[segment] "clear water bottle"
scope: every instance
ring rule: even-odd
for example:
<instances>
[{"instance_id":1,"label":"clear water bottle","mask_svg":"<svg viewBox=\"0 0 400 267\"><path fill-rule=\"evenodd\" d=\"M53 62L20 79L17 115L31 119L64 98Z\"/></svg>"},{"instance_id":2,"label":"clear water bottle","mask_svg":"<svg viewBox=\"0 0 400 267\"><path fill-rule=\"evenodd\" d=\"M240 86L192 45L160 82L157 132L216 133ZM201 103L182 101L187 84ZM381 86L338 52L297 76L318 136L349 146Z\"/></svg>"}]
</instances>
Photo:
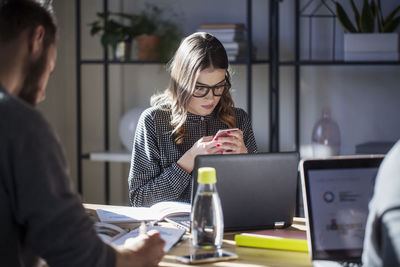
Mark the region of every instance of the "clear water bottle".
<instances>
[{"instance_id":1,"label":"clear water bottle","mask_svg":"<svg viewBox=\"0 0 400 267\"><path fill-rule=\"evenodd\" d=\"M193 205L193 211L191 215L192 227L192 241L194 246L200 248L208 248L206 249L221 248L224 230L223 216L221 204L216 185L216 169L208 167L198 168L198 186Z\"/></svg>"},{"instance_id":2,"label":"clear water bottle","mask_svg":"<svg viewBox=\"0 0 400 267\"><path fill-rule=\"evenodd\" d=\"M319 119L314 126L312 133L312 143L313 153L314 157L327 157L332 156L339 155L340 151L340 142L341 144L339 127L335 120L332 119L329 108L325 108L322 113L322 118Z\"/></svg>"}]
</instances>

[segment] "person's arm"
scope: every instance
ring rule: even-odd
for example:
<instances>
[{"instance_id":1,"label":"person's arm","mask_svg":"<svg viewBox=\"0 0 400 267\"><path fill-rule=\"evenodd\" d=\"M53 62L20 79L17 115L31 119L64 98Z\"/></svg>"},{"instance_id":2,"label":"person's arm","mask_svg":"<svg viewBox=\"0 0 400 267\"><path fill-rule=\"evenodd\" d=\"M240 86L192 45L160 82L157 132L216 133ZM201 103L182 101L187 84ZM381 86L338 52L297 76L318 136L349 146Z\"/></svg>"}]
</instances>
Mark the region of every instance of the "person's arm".
<instances>
[{"instance_id":1,"label":"person's arm","mask_svg":"<svg viewBox=\"0 0 400 267\"><path fill-rule=\"evenodd\" d=\"M192 176L181 168L175 162L165 168L162 168L159 145L157 141L157 135L155 122L149 113L144 112L141 116L138 123L134 140L129 178L129 187L130 201L132 206L150 206L155 203L163 201L172 201L178 199L184 191L189 186Z\"/></svg>"},{"instance_id":2,"label":"person's arm","mask_svg":"<svg viewBox=\"0 0 400 267\"><path fill-rule=\"evenodd\" d=\"M37 255L45 259L49 266L56 267L63 266L67 267L82 266L92 267L156 266L164 254L163 249L165 243L161 238L158 232L150 232L135 239L131 239L122 247L114 248L102 242L95 232L92 221L84 210L76 194L72 192L71 185L67 173L66 164L61 146L47 125L40 120L31 122L37 130L29 131L21 138L16 138L12 143L9 156L13 165L14 177L6 182L7 189L10 193L15 213L15 221L25 229L24 237L29 248Z\"/></svg>"},{"instance_id":3,"label":"person's arm","mask_svg":"<svg viewBox=\"0 0 400 267\"><path fill-rule=\"evenodd\" d=\"M381 236L381 254L383 265L381 266L400 266L400 207L390 210L385 213L382 218L381 229L380 228Z\"/></svg>"},{"instance_id":4,"label":"person's arm","mask_svg":"<svg viewBox=\"0 0 400 267\"><path fill-rule=\"evenodd\" d=\"M36 115L29 119L8 143L10 148L8 156L13 172L10 179L6 184L13 207L13 218L22 230L24 244L37 255L45 259L49 266L56 267L63 266L67 267L82 266L115 266L115 250L101 241L98 237L93 227L93 222L85 212L78 197L72 190L71 183L68 176L64 155L60 145L49 126L40 116Z\"/></svg>"},{"instance_id":5,"label":"person's arm","mask_svg":"<svg viewBox=\"0 0 400 267\"><path fill-rule=\"evenodd\" d=\"M155 231L151 231L144 235L140 235L136 238L127 240L123 247L116 247L116 267L125 267L154 266L158 266L158 264L164 255L163 248L165 245L165 241L161 239L160 234Z\"/></svg>"},{"instance_id":6,"label":"person's arm","mask_svg":"<svg viewBox=\"0 0 400 267\"><path fill-rule=\"evenodd\" d=\"M247 113L241 109L237 109L237 115L238 128L242 129L243 135L243 140L246 147L248 151L248 153L257 153L257 146L253 130L251 121Z\"/></svg>"}]
</instances>

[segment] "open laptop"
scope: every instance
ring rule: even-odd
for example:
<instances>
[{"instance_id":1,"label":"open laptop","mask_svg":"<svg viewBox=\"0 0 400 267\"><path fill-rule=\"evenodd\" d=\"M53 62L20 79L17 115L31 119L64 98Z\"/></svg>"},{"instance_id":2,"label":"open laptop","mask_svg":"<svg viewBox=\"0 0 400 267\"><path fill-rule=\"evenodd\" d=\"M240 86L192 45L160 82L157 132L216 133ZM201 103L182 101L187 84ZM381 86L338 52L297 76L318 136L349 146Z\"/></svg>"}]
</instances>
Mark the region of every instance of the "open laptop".
<instances>
[{"instance_id":1,"label":"open laptop","mask_svg":"<svg viewBox=\"0 0 400 267\"><path fill-rule=\"evenodd\" d=\"M217 181L217 188L222 207L224 220L224 231L259 229L288 227L292 224L296 200L297 177L298 171L298 153L286 153L269 153L247 154L219 155L205 155L197 156L195 160L194 175L194 180L192 184L192 204L197 190L197 170L201 167L213 167L216 169ZM186 220L186 230L191 226ZM166 219L171 222L174 218ZM183 219L177 219L178 222Z\"/></svg>"},{"instance_id":2,"label":"open laptop","mask_svg":"<svg viewBox=\"0 0 400 267\"><path fill-rule=\"evenodd\" d=\"M314 266L356 266L361 263L364 235L368 212L368 205L373 193L374 185L379 166L383 158L382 154L375 156L356 156L338 157L323 159L312 159L301 161L300 168L307 226L308 244L309 250Z\"/></svg>"}]
</instances>

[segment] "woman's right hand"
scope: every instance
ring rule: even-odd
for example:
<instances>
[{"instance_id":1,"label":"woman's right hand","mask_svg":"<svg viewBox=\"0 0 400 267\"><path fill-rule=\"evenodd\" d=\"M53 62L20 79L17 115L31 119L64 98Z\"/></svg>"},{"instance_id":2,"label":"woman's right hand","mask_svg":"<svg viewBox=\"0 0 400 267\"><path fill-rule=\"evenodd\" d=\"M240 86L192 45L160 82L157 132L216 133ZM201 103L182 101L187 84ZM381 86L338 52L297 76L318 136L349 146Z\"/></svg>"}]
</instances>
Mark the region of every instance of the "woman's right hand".
<instances>
[{"instance_id":1,"label":"woman's right hand","mask_svg":"<svg viewBox=\"0 0 400 267\"><path fill-rule=\"evenodd\" d=\"M192 173L194 166L194 160L197 155L201 155L214 154L220 153L220 149L217 145L219 144L215 141L213 136L207 136L199 139L178 161L177 164L184 170L188 173Z\"/></svg>"}]
</instances>

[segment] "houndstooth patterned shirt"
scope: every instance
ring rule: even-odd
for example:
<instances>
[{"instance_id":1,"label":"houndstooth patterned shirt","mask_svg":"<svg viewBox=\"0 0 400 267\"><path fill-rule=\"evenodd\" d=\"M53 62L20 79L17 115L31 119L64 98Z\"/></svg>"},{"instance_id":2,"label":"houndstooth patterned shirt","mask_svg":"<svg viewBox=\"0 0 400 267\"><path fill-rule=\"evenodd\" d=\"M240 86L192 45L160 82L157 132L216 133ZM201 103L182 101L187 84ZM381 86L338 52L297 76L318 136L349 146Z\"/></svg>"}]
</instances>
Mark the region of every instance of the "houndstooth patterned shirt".
<instances>
[{"instance_id":1,"label":"houndstooth patterned shirt","mask_svg":"<svg viewBox=\"0 0 400 267\"><path fill-rule=\"evenodd\" d=\"M130 202L132 206L150 206L158 202L165 201L175 201L190 202L191 192L192 175L180 168L177 163L184 153L192 147L194 143L204 136L212 136L216 134L218 130L229 128L216 118L216 112L206 116L201 116L188 113L186 122L183 125L186 136L182 144L176 144L171 133L174 128L170 125L171 111L163 109L159 107L151 107L144 111L139 119L133 145L130 173L129 174L129 188ZM237 127L243 131L244 142L249 153L257 153L257 148L250 119L245 111L238 108L234 108L237 123Z\"/></svg>"}]
</instances>

